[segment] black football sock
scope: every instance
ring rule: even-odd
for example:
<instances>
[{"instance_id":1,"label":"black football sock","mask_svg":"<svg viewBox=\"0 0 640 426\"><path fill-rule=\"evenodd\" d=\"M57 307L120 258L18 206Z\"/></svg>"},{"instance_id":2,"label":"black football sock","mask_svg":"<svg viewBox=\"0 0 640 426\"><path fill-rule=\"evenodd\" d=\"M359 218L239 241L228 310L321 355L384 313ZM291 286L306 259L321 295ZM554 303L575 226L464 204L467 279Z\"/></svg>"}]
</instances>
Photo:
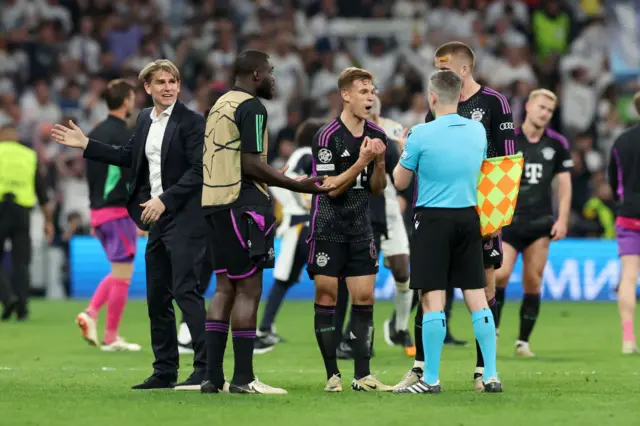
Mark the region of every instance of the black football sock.
<instances>
[{"instance_id":1,"label":"black football sock","mask_svg":"<svg viewBox=\"0 0 640 426\"><path fill-rule=\"evenodd\" d=\"M416 351L415 361L420 362L424 362L425 358L424 354L424 350L422 332L423 310L421 304L418 304L417 310L415 319L414 332Z\"/></svg>"},{"instance_id":2,"label":"black football sock","mask_svg":"<svg viewBox=\"0 0 640 426\"><path fill-rule=\"evenodd\" d=\"M497 316L498 315L497 310L497 301L495 297L488 301L489 307L494 319L494 325L495 323L495 319Z\"/></svg>"},{"instance_id":3,"label":"black football sock","mask_svg":"<svg viewBox=\"0 0 640 426\"><path fill-rule=\"evenodd\" d=\"M496 303L496 312L494 316L494 320L496 328L499 328L503 306L504 306L505 296L505 288L501 288L497 287L496 290L496 297L495 295Z\"/></svg>"},{"instance_id":4,"label":"black football sock","mask_svg":"<svg viewBox=\"0 0 640 426\"><path fill-rule=\"evenodd\" d=\"M205 380L209 380L218 389L222 389L225 381L223 369L223 361L228 337L229 323L224 321L211 321L207 320L205 324L206 341L207 349L207 367Z\"/></svg>"},{"instance_id":5,"label":"black football sock","mask_svg":"<svg viewBox=\"0 0 640 426\"><path fill-rule=\"evenodd\" d=\"M314 304L315 311L314 318L314 323L316 339L322 355L327 374L327 380L336 374L340 374L337 363L336 354L336 335L334 321L335 323L335 307L331 306L326 306Z\"/></svg>"},{"instance_id":6,"label":"black football sock","mask_svg":"<svg viewBox=\"0 0 640 426\"><path fill-rule=\"evenodd\" d=\"M349 300L349 294L345 279L339 279L338 284L337 302L335 308L335 320L334 324L335 328L335 336L336 342L340 342L343 337L344 328L346 317Z\"/></svg>"},{"instance_id":7,"label":"black football sock","mask_svg":"<svg viewBox=\"0 0 640 426\"><path fill-rule=\"evenodd\" d=\"M525 294L522 301L520 312L520 331L519 340L526 342L528 342L538 316L540 308L540 304L541 298L540 294Z\"/></svg>"},{"instance_id":8,"label":"black football sock","mask_svg":"<svg viewBox=\"0 0 640 426\"><path fill-rule=\"evenodd\" d=\"M414 291L414 296L412 301L411 310L419 306L420 302L420 296L421 292L419 291Z\"/></svg>"},{"instance_id":9,"label":"black football sock","mask_svg":"<svg viewBox=\"0 0 640 426\"><path fill-rule=\"evenodd\" d=\"M352 331L355 337L352 344L354 355L354 377L357 379L370 375L370 362L373 345L374 334L373 317L373 305L352 305L351 309Z\"/></svg>"},{"instance_id":10,"label":"black football sock","mask_svg":"<svg viewBox=\"0 0 640 426\"><path fill-rule=\"evenodd\" d=\"M253 365L253 353L256 335L256 329L233 329L232 331L234 354L234 373L232 381L235 385L245 385L252 382L254 380Z\"/></svg>"},{"instance_id":11,"label":"black football sock","mask_svg":"<svg viewBox=\"0 0 640 426\"><path fill-rule=\"evenodd\" d=\"M479 367L484 368L484 360L480 346L477 340L475 341L476 345L477 359L476 363L476 367Z\"/></svg>"},{"instance_id":12,"label":"black football sock","mask_svg":"<svg viewBox=\"0 0 640 426\"><path fill-rule=\"evenodd\" d=\"M285 297L287 292L290 287L290 283L278 280L276 280L269 294L261 323L259 329L262 332L270 332L274 321L280 307Z\"/></svg>"}]
</instances>

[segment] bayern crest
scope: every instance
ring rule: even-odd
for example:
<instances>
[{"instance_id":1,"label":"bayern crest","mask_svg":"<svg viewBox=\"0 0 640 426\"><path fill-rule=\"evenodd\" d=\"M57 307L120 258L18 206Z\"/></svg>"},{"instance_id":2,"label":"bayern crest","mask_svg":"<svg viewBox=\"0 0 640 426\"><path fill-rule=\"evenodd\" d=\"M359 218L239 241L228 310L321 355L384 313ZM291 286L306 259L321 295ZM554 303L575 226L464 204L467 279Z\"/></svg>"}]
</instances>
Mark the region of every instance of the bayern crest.
<instances>
[{"instance_id":1,"label":"bayern crest","mask_svg":"<svg viewBox=\"0 0 640 426\"><path fill-rule=\"evenodd\" d=\"M471 119L475 121L481 121L484 116L484 112L482 109L478 108L477 108L473 110L471 114Z\"/></svg>"},{"instance_id":2,"label":"bayern crest","mask_svg":"<svg viewBox=\"0 0 640 426\"><path fill-rule=\"evenodd\" d=\"M547 147L541 150L542 154L545 159L545 160L549 161L553 159L555 154L555 150L553 148Z\"/></svg>"}]
</instances>

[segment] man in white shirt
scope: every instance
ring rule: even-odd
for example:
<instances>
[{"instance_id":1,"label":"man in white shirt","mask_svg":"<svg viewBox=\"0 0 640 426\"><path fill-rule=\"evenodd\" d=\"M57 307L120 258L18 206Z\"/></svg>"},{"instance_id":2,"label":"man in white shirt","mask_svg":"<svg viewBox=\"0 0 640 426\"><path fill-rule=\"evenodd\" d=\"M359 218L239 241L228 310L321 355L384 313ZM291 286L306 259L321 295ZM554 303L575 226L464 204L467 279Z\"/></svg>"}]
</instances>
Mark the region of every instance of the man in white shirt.
<instances>
[{"instance_id":1,"label":"man in white shirt","mask_svg":"<svg viewBox=\"0 0 640 426\"><path fill-rule=\"evenodd\" d=\"M151 389L170 388L190 390L199 390L206 370L206 348L204 342L205 309L196 274L195 259L203 259L206 243L206 224L200 207L202 188L202 156L205 122L202 116L190 110L177 99L180 88L180 74L174 64L167 60L159 60L149 63L138 75L148 94L153 97L154 107L143 110L138 117L135 132L126 146L112 146L87 138L72 121L69 127L57 124L52 132L59 144L85 149L84 158L133 169L127 208L130 215L140 229L149 230L149 238L145 252L148 312L151 324L151 342L155 357L153 375L133 389ZM194 371L188 379L177 385L178 369L178 346L175 315L173 307L174 298L179 306L189 327L194 347Z\"/></svg>"}]
</instances>

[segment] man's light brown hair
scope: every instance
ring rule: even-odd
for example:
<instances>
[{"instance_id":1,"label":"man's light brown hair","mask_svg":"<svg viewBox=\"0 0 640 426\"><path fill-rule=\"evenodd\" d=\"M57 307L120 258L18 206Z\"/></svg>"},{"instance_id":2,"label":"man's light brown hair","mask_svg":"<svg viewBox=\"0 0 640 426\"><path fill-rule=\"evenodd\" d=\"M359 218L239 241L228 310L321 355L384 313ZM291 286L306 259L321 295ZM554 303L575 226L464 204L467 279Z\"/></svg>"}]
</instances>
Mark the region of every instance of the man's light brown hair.
<instances>
[{"instance_id":1,"label":"man's light brown hair","mask_svg":"<svg viewBox=\"0 0 640 426\"><path fill-rule=\"evenodd\" d=\"M437 61L449 55L461 57L469 61L469 65L471 70L473 70L475 65L475 56L472 49L464 43L456 41L452 41L444 44L437 49L434 55Z\"/></svg>"},{"instance_id":2,"label":"man's light brown hair","mask_svg":"<svg viewBox=\"0 0 640 426\"><path fill-rule=\"evenodd\" d=\"M164 71L170 74L179 82L180 80L180 74L178 69L170 60L164 59L161 59L151 62L145 66L139 74L139 80L144 83L150 84L152 80L155 73L159 71Z\"/></svg>"},{"instance_id":3,"label":"man's light brown hair","mask_svg":"<svg viewBox=\"0 0 640 426\"><path fill-rule=\"evenodd\" d=\"M558 100L556 94L551 91L547 89L541 88L542 89L537 89L532 91L529 95L528 100L530 101L539 96L543 96L551 100L555 103L557 104Z\"/></svg>"},{"instance_id":4,"label":"man's light brown hair","mask_svg":"<svg viewBox=\"0 0 640 426\"><path fill-rule=\"evenodd\" d=\"M349 89L354 82L360 80L369 80L373 85L373 74L366 70L354 67L349 67L342 71L338 79L338 87L340 91L344 90Z\"/></svg>"}]
</instances>

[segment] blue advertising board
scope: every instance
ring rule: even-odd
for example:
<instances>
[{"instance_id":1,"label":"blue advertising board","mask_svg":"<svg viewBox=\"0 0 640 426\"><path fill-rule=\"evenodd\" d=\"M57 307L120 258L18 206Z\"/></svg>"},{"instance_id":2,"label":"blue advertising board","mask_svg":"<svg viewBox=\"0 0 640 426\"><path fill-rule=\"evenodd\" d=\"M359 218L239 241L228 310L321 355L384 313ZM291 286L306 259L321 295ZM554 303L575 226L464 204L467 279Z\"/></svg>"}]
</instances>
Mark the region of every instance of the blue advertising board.
<instances>
[{"instance_id":1,"label":"blue advertising board","mask_svg":"<svg viewBox=\"0 0 640 426\"><path fill-rule=\"evenodd\" d=\"M550 300L590 301L595 300L615 300L615 289L618 283L620 274L616 242L611 240L581 239L570 239L551 243L549 258L543 276L543 299ZM97 239L88 236L72 238L70 252L71 295L75 298L89 298L99 283L109 271L109 263ZM130 298L144 298L146 294L144 250L147 240L141 237L138 242L138 254L135 259L134 272L130 288ZM376 300L393 299L395 288L393 278L388 269L381 267L376 282ZM287 297L291 299L312 300L314 293L313 283L304 270L300 282L288 292ZM521 279L522 273L521 259L517 260L506 294L507 299L520 299L522 295ZM263 297L267 296L273 282L273 269L264 272L264 284ZM215 287L215 276L206 295L211 296ZM276 256L279 251L280 240L275 241ZM461 293L457 289L457 296L461 298Z\"/></svg>"}]
</instances>

